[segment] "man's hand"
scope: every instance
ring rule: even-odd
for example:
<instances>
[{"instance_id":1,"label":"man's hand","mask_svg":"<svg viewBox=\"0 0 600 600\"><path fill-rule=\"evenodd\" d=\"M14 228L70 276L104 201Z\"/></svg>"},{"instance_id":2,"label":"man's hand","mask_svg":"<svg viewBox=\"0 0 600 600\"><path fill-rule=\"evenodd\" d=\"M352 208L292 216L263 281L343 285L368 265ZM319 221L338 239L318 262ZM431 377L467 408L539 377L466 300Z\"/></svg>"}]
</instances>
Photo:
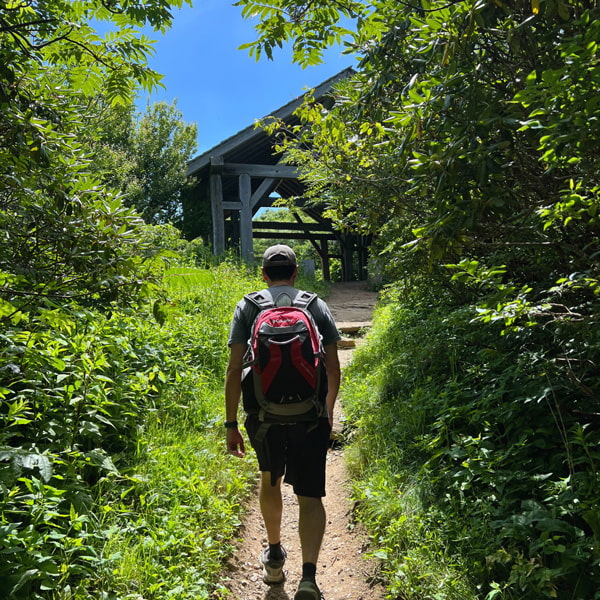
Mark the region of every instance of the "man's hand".
<instances>
[{"instance_id":1,"label":"man's hand","mask_svg":"<svg viewBox=\"0 0 600 600\"><path fill-rule=\"evenodd\" d=\"M341 375L341 369L339 361L337 342L325 346L325 367L327 375L328 391L327 390L326 404L328 412L330 425L333 429L333 422L334 408L340 385Z\"/></svg>"},{"instance_id":2,"label":"man's hand","mask_svg":"<svg viewBox=\"0 0 600 600\"><path fill-rule=\"evenodd\" d=\"M241 433L238 428L230 428L226 430L227 432L227 449L229 453L233 455L241 458L245 456L245 447L244 440Z\"/></svg>"},{"instance_id":3,"label":"man's hand","mask_svg":"<svg viewBox=\"0 0 600 600\"><path fill-rule=\"evenodd\" d=\"M238 409L241 393L241 386L243 357L246 349L246 344L242 343L235 343L230 345L230 357L226 372L225 387L225 421L231 423L237 419ZM242 435L237 427L227 428L227 451L234 456L243 457L245 453L244 441Z\"/></svg>"}]
</instances>

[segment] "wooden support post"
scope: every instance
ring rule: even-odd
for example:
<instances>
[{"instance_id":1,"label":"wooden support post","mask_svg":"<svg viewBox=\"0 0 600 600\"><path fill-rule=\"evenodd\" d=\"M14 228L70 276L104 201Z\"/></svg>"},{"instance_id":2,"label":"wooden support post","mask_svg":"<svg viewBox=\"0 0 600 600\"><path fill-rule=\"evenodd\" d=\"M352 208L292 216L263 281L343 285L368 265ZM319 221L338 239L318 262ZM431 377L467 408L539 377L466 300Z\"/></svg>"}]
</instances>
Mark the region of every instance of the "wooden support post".
<instances>
[{"instance_id":1,"label":"wooden support post","mask_svg":"<svg viewBox=\"0 0 600 600\"><path fill-rule=\"evenodd\" d=\"M342 237L342 276L343 281L351 281L353 276L353 241L350 235L344 234Z\"/></svg>"},{"instance_id":2,"label":"wooden support post","mask_svg":"<svg viewBox=\"0 0 600 600\"><path fill-rule=\"evenodd\" d=\"M225 245L224 216L222 204L223 202L223 195L221 174L210 174L210 195L213 229L213 253L217 256L223 255L225 251Z\"/></svg>"},{"instance_id":3,"label":"wooden support post","mask_svg":"<svg viewBox=\"0 0 600 600\"><path fill-rule=\"evenodd\" d=\"M322 240L322 248L321 255L322 261L323 277L324 281L330 281L331 279L330 267L329 252L329 247L328 240Z\"/></svg>"},{"instance_id":4,"label":"wooden support post","mask_svg":"<svg viewBox=\"0 0 600 600\"><path fill-rule=\"evenodd\" d=\"M251 184L251 178L249 174L241 174L239 177L239 194L241 205L240 220L241 255L243 260L249 262L253 262L254 258L253 245L252 221Z\"/></svg>"}]
</instances>

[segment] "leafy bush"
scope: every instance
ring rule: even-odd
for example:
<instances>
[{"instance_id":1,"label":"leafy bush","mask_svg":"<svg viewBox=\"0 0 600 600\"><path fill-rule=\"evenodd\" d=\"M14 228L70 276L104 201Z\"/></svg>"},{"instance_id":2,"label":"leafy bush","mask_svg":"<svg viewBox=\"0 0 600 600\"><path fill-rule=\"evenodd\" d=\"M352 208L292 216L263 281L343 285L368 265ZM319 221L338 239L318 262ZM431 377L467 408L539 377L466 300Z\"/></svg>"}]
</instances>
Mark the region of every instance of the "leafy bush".
<instances>
[{"instance_id":1,"label":"leafy bush","mask_svg":"<svg viewBox=\"0 0 600 600\"><path fill-rule=\"evenodd\" d=\"M35 598L40 592L62 589L67 581L92 575L101 561L96 551L103 534L95 529L97 517L93 512L93 485L103 478L117 473L116 463L134 450L141 420L152 409L166 380L161 372L162 352L147 342L146 323L124 315L105 316L81 309L57 310L41 311L39 317L31 319L29 329L10 327L2 334L2 411L0 415L0 458L4 465L0 482L2 493L2 552L7 558L0 567L0 573L8 591L17 597Z\"/></svg>"},{"instance_id":2,"label":"leafy bush","mask_svg":"<svg viewBox=\"0 0 600 600\"><path fill-rule=\"evenodd\" d=\"M501 331L502 324L477 321L475 309L394 301L379 309L374 329L347 376L343 393L349 422L353 426L352 467L358 474L355 491L363 517L368 521L390 580L391 589L403 597L420 597L434 589L429 586L432 556L439 567L450 564L455 568L436 574L441 598L455 598L456 589L462 589L462 597L531 600L543 598L594 598L600 581L597 574L599 522L597 461L599 436L595 423L597 388L595 372L599 350L597 325L582 332L576 320L547 323L543 326Z\"/></svg>"},{"instance_id":3,"label":"leafy bush","mask_svg":"<svg viewBox=\"0 0 600 600\"><path fill-rule=\"evenodd\" d=\"M239 504L254 476L253 462L225 461L222 440L222 379L227 357L226 336L233 308L242 293L257 285L256 279L226 264L209 272L198 272L195 284L173 293L161 326L147 310L100 313L74 306L39 311L26 322L6 327L1 336L0 395L0 461L1 551L0 575L7 598L77 598L137 594L178 594L177 598L206 597L218 584L219 561L229 552L225 542L238 522Z\"/></svg>"}]
</instances>

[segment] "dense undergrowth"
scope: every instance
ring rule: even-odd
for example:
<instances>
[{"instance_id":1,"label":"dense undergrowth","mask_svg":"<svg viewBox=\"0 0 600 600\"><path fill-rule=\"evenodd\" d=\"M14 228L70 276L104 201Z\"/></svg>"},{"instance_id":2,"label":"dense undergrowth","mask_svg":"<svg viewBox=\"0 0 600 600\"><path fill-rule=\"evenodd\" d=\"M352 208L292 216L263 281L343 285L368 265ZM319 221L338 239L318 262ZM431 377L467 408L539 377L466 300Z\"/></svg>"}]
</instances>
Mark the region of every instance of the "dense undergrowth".
<instances>
[{"instance_id":1,"label":"dense undergrowth","mask_svg":"<svg viewBox=\"0 0 600 600\"><path fill-rule=\"evenodd\" d=\"M255 461L227 458L223 432L223 379L228 356L227 335L235 304L244 293L263 286L256 270L229 262L213 265L170 268L164 275L162 292L136 307L95 310L71 304L49 308L41 306L5 327L0 336L0 516L0 597L12 599L82 600L87 599L206 599L224 591L220 574L239 525L243 502L256 479ZM193 245L170 240L166 246L182 245L175 254L184 262L204 262Z\"/></svg>"},{"instance_id":2,"label":"dense undergrowth","mask_svg":"<svg viewBox=\"0 0 600 600\"><path fill-rule=\"evenodd\" d=\"M372 532L375 555L382 559L383 574L389 581L391 598L414 599L539 600L543 598L590 600L600 598L600 574L599 433L596 403L598 382L595 372L600 346L598 323L592 326L566 320L503 330L498 323L477 321L475 307L395 296L377 309L374 327L347 372L343 393L351 444L348 453L360 515Z\"/></svg>"},{"instance_id":3,"label":"dense undergrowth","mask_svg":"<svg viewBox=\"0 0 600 600\"><path fill-rule=\"evenodd\" d=\"M222 430L222 384L227 355L227 329L235 303L243 293L257 285L256 274L225 263L210 269L188 269L168 272L166 297L161 303L134 310L95 311L74 306L40 310L35 318L6 327L1 334L2 349L0 435L0 538L2 597L35 599L98 598L208 598L219 586L219 569L230 548L227 543L239 523L240 503L255 475L251 460L231 462L225 459Z\"/></svg>"}]
</instances>

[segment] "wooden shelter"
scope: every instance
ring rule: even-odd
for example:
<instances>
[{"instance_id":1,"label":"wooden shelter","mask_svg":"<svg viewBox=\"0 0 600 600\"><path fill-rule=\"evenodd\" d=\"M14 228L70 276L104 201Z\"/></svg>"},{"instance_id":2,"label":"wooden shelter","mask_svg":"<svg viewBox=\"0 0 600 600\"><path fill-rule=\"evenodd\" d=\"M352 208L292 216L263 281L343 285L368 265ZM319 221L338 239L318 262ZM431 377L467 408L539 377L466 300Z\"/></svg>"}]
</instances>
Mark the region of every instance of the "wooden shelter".
<instances>
[{"instance_id":1,"label":"wooden shelter","mask_svg":"<svg viewBox=\"0 0 600 600\"><path fill-rule=\"evenodd\" d=\"M322 259L324 279L329 279L331 258L341 259L343 280L365 279L369 240L363 237L343 233L334 229L330 220L324 217L318 205L306 203L303 198L305 187L298 179L298 170L293 166L282 164L280 155L275 153L276 140L261 128L251 125L190 161L187 173L198 180L192 202L210 202L214 254L219 255L231 248L237 248L242 258L248 261L254 261L254 238L290 239L308 239ZM298 209L294 222L281 223L256 221L252 219L261 208L270 207L279 197L294 198L294 206ZM328 94L336 82L354 72L349 68L322 83L313 90L314 99L329 109L334 101ZM301 96L272 113L271 117L281 120L291 127L299 122L293 114L305 98ZM302 215L310 216L312 221L306 222Z\"/></svg>"}]
</instances>

